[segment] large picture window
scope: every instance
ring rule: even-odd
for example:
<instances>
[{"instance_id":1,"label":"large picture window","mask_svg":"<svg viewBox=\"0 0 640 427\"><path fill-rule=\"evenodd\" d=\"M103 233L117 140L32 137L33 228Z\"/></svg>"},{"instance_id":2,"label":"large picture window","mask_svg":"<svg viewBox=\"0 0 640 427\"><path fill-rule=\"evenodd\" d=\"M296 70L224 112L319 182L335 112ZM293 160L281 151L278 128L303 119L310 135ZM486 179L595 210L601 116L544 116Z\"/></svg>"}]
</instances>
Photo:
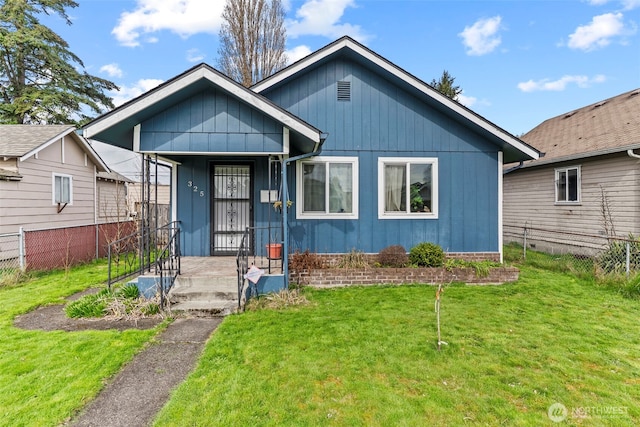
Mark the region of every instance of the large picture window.
<instances>
[{"instance_id":1,"label":"large picture window","mask_svg":"<svg viewBox=\"0 0 640 427\"><path fill-rule=\"evenodd\" d=\"M378 158L378 181L379 218L386 218L403 219L419 217L426 218L437 218L438 212L438 164L436 158Z\"/></svg>"},{"instance_id":2,"label":"large picture window","mask_svg":"<svg viewBox=\"0 0 640 427\"><path fill-rule=\"evenodd\" d=\"M571 166L573 167L559 168L555 170L556 194L556 203L580 203L580 191L581 181L580 166Z\"/></svg>"},{"instance_id":3,"label":"large picture window","mask_svg":"<svg viewBox=\"0 0 640 427\"><path fill-rule=\"evenodd\" d=\"M310 160L300 161L297 168L297 204L296 208L298 216L308 218L322 218L331 217L356 219L358 203L358 163L356 157L317 157Z\"/></svg>"},{"instance_id":4,"label":"large picture window","mask_svg":"<svg viewBox=\"0 0 640 427\"><path fill-rule=\"evenodd\" d=\"M72 204L72 177L68 175L57 174L53 173L53 185L52 191L53 195L52 200L53 204Z\"/></svg>"}]
</instances>

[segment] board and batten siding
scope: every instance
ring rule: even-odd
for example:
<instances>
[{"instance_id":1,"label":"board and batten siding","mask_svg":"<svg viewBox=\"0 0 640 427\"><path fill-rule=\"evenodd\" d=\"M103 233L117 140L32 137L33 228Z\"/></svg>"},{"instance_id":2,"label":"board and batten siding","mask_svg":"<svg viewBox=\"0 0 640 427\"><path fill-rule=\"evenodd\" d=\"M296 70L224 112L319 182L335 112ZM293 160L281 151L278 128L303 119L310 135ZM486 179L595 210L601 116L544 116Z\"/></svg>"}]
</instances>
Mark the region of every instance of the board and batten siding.
<instances>
[{"instance_id":1,"label":"board and batten siding","mask_svg":"<svg viewBox=\"0 0 640 427\"><path fill-rule=\"evenodd\" d=\"M407 248L424 241L437 243L448 252L498 252L498 148L464 126L431 107L408 91L388 81L354 61L342 58L320 66L281 87L266 91L262 94L328 134L322 149L322 156L357 156L359 160L359 216L357 220L333 219L290 219L292 247L326 253L342 253L357 250L374 253L390 245L400 244ZM378 160L382 157L437 157L439 173L439 219L378 219ZM349 81L351 85L351 101L337 101L337 81ZM295 194L295 181L290 181L291 194Z\"/></svg>"},{"instance_id":2,"label":"board and batten siding","mask_svg":"<svg viewBox=\"0 0 640 427\"><path fill-rule=\"evenodd\" d=\"M640 234L640 161L629 157L625 154L588 159L536 168L527 168L506 174L504 178L504 226L522 227L526 226L572 233L579 233L605 236L602 209L604 192L616 234L620 237L627 237L629 233L636 235ZM555 168L570 166L581 166L581 201L577 204L555 204Z\"/></svg>"},{"instance_id":3,"label":"board and batten siding","mask_svg":"<svg viewBox=\"0 0 640 427\"><path fill-rule=\"evenodd\" d=\"M33 156L18 164L18 170L23 179L19 181L0 181L0 233L16 233L21 226L28 230L93 224L95 220L94 194L95 190L95 172L94 165L89 159L85 160L85 153L70 136L64 139L64 164L62 143L59 141L38 152L37 159ZM68 205L59 214L57 205L52 202L53 172L73 176L73 203Z\"/></svg>"},{"instance_id":4,"label":"board and batten siding","mask_svg":"<svg viewBox=\"0 0 640 427\"><path fill-rule=\"evenodd\" d=\"M140 147L142 151L170 153L205 153L209 152L250 153L273 153L282 152L282 126L253 107L243 103L219 90L207 89L182 102L178 103L141 124L140 139Z\"/></svg>"}]
</instances>

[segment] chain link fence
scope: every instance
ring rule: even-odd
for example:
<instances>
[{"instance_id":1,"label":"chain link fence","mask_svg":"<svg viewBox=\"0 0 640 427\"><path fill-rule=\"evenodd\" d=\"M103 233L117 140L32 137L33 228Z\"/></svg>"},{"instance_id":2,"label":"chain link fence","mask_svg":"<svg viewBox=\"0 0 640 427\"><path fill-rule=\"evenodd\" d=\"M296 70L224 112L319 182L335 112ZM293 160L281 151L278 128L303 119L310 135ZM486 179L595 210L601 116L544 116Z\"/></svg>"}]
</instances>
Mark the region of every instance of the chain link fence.
<instances>
[{"instance_id":1,"label":"chain link fence","mask_svg":"<svg viewBox=\"0 0 640 427\"><path fill-rule=\"evenodd\" d=\"M21 228L19 232L0 235L0 276L26 270L48 270L58 268L65 268L106 256L109 243L131 233L136 230L137 224L133 220L124 222L118 222L69 227L31 230L25 230Z\"/></svg>"},{"instance_id":2,"label":"chain link fence","mask_svg":"<svg viewBox=\"0 0 640 427\"><path fill-rule=\"evenodd\" d=\"M617 275L623 274L628 276L640 272L640 239L631 235L625 238L583 233L572 233L555 230L529 227L504 226L504 243L516 243L523 247L523 258L527 259L527 252L532 250L553 255L559 260L569 261L572 267L583 272L592 273L599 276L612 274Z\"/></svg>"}]
</instances>

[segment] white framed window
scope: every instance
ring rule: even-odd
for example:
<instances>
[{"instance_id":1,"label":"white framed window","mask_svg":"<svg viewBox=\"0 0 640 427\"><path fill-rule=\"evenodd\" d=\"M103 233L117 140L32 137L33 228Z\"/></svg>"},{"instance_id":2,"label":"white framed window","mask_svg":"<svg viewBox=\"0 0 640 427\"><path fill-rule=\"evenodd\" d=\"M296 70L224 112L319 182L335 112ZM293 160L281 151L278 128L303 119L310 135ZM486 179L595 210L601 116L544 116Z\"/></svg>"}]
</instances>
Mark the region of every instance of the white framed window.
<instances>
[{"instance_id":1,"label":"white framed window","mask_svg":"<svg viewBox=\"0 0 640 427\"><path fill-rule=\"evenodd\" d=\"M358 157L335 157L321 156L306 160L299 161L296 170L297 174L296 187L296 213L299 218L318 219L334 218L339 219L358 219Z\"/></svg>"},{"instance_id":2,"label":"white framed window","mask_svg":"<svg viewBox=\"0 0 640 427\"><path fill-rule=\"evenodd\" d=\"M432 219L438 218L438 158L403 158L389 157L378 159L378 218L383 219L413 219L417 218Z\"/></svg>"},{"instance_id":3,"label":"white framed window","mask_svg":"<svg viewBox=\"0 0 640 427\"><path fill-rule=\"evenodd\" d=\"M555 202L560 204L567 203L579 203L581 194L581 166L570 166L572 167L556 168L555 171Z\"/></svg>"},{"instance_id":4,"label":"white framed window","mask_svg":"<svg viewBox=\"0 0 640 427\"><path fill-rule=\"evenodd\" d=\"M73 200L73 193L72 176L69 175L53 173L52 176L52 203L56 205L59 204L72 204Z\"/></svg>"}]
</instances>

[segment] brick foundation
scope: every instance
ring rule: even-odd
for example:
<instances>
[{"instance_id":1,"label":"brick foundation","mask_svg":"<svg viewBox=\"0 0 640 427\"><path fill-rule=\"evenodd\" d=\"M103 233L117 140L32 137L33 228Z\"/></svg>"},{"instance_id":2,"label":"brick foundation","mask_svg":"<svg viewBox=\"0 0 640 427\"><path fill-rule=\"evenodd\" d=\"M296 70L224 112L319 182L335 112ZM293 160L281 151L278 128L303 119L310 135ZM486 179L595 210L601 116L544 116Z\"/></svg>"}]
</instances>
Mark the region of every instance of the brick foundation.
<instances>
[{"instance_id":1,"label":"brick foundation","mask_svg":"<svg viewBox=\"0 0 640 427\"><path fill-rule=\"evenodd\" d=\"M299 275L295 272L290 273L290 282L303 284L319 288L348 286L353 285L366 285L389 284L395 285L421 283L432 284L456 282L463 282L469 284L500 284L517 281L519 276L519 270L514 267L491 268L488 276L479 278L473 268L375 268L353 269L336 268L318 269L310 271L304 271Z\"/></svg>"}]
</instances>

